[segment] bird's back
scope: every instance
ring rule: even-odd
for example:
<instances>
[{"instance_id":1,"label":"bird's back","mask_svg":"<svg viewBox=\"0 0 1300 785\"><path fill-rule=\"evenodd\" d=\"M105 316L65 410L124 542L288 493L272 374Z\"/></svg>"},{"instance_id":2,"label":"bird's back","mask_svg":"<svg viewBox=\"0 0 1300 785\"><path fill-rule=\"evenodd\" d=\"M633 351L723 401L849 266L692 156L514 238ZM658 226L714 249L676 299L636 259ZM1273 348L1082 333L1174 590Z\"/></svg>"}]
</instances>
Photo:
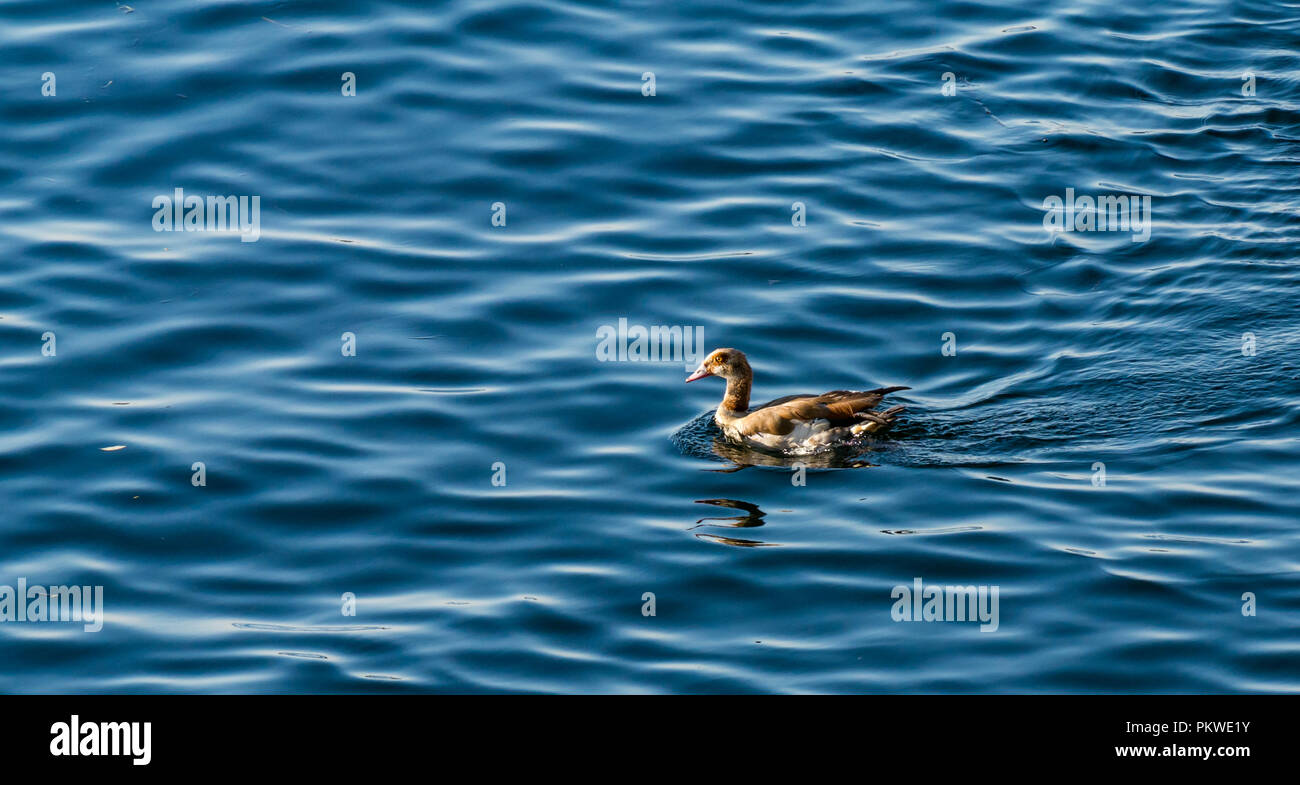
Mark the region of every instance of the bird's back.
<instances>
[{"instance_id":1,"label":"bird's back","mask_svg":"<svg viewBox=\"0 0 1300 785\"><path fill-rule=\"evenodd\" d=\"M859 422L858 414L871 410L889 393L911 388L900 386L864 391L837 390L818 395L795 395L779 398L752 409L738 425L741 432L756 433L788 434L800 424L823 420L833 427L849 425Z\"/></svg>"}]
</instances>

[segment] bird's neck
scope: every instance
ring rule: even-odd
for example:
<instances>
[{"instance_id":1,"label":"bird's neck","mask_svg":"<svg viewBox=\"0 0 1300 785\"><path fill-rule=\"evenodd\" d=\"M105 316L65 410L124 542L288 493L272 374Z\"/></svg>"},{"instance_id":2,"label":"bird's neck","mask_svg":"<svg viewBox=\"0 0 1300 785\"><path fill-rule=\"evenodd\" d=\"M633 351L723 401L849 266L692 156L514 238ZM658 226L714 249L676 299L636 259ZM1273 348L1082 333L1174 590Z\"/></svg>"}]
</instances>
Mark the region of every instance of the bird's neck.
<instances>
[{"instance_id":1,"label":"bird's neck","mask_svg":"<svg viewBox=\"0 0 1300 785\"><path fill-rule=\"evenodd\" d=\"M725 394L720 408L733 412L744 414L748 410L751 390L752 377L747 374L743 376L728 379Z\"/></svg>"}]
</instances>

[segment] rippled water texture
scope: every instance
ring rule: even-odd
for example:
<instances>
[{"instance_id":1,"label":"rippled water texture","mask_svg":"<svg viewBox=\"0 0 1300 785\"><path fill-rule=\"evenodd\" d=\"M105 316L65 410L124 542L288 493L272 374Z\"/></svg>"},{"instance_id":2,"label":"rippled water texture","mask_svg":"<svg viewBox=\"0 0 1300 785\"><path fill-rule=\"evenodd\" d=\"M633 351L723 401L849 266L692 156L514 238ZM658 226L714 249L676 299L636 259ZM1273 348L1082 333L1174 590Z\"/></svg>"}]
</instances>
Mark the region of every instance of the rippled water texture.
<instances>
[{"instance_id":1,"label":"rippled water texture","mask_svg":"<svg viewBox=\"0 0 1300 785\"><path fill-rule=\"evenodd\" d=\"M68 623L0 623L0 691L19 692L633 691L638 692L1300 692L1300 444L1298 3L927 2L517 3L0 2L0 583L103 585L107 620L97 634ZM684 386L685 362L599 362L596 331L619 323L701 327L707 345L743 348L756 369L755 397L905 384L906 419L862 455L807 466L736 460L704 417L722 395L715 379ZM153 230L153 199L179 187L187 194L260 196L260 238ZM1124 232L1048 234L1042 204L1066 193L1149 195L1154 222L1146 243ZM891 589L925 583L999 586L1000 625L894 622Z\"/></svg>"}]
</instances>

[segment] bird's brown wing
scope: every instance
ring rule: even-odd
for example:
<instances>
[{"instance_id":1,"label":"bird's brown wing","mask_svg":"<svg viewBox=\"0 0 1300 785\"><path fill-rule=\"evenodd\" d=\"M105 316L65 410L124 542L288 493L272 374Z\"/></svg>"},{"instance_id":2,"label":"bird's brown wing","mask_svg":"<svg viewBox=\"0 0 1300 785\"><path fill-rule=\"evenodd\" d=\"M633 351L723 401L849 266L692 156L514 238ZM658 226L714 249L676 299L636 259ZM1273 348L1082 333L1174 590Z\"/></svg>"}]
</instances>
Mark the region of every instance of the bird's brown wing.
<instances>
[{"instance_id":1,"label":"bird's brown wing","mask_svg":"<svg viewBox=\"0 0 1300 785\"><path fill-rule=\"evenodd\" d=\"M781 435L790 433L798 423L822 419L829 421L832 426L850 425L859 422L858 413L872 409L888 393L911 388L905 387L889 387L866 391L832 391L818 396L798 395L775 399L751 411L737 427L745 434L769 433Z\"/></svg>"},{"instance_id":2,"label":"bird's brown wing","mask_svg":"<svg viewBox=\"0 0 1300 785\"><path fill-rule=\"evenodd\" d=\"M781 397L753 407L749 410L752 412L798 399L809 398L816 398L817 396L813 394L798 394Z\"/></svg>"},{"instance_id":3,"label":"bird's brown wing","mask_svg":"<svg viewBox=\"0 0 1300 785\"><path fill-rule=\"evenodd\" d=\"M816 401L826 407L833 415L829 418L833 426L856 423L858 413L871 410L889 393L910 388L906 387L889 387L866 391L852 391L842 390L829 392L817 397Z\"/></svg>"}]
</instances>

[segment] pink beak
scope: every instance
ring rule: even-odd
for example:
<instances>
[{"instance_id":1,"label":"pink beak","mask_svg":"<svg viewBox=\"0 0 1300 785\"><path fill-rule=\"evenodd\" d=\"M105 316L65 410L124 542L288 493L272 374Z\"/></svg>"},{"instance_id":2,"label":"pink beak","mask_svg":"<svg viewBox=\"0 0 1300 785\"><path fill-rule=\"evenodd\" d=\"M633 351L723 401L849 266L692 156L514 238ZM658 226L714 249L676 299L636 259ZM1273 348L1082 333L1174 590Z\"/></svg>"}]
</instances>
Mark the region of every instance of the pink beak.
<instances>
[{"instance_id":1,"label":"pink beak","mask_svg":"<svg viewBox=\"0 0 1300 785\"><path fill-rule=\"evenodd\" d=\"M688 383L705 377L714 375L706 369L702 363L691 375L687 377L685 381Z\"/></svg>"}]
</instances>

